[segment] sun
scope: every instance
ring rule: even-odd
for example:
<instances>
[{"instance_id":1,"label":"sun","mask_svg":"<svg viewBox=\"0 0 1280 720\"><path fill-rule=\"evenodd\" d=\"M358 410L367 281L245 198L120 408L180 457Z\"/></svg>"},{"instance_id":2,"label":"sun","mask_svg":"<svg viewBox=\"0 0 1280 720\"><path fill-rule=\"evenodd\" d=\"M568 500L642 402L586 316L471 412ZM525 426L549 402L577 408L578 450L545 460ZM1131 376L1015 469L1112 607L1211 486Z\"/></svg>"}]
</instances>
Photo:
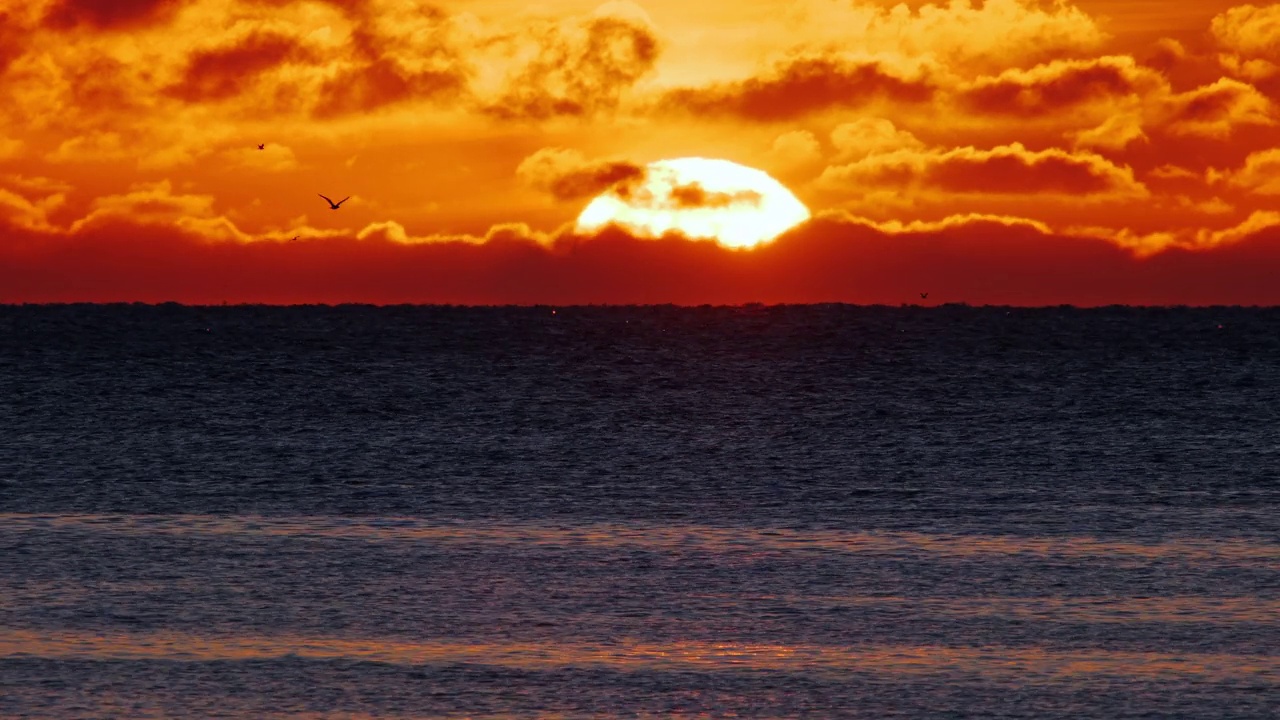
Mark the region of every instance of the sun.
<instances>
[{"instance_id":1,"label":"sun","mask_svg":"<svg viewBox=\"0 0 1280 720\"><path fill-rule=\"evenodd\" d=\"M720 159L687 157L652 162L634 177L617 183L591 201L577 218L576 229L580 232L594 232L609 224L616 225L639 237L657 238L673 231L691 239L708 239L730 248L751 248L771 240L810 217L810 212L787 188L763 171Z\"/></svg>"}]
</instances>

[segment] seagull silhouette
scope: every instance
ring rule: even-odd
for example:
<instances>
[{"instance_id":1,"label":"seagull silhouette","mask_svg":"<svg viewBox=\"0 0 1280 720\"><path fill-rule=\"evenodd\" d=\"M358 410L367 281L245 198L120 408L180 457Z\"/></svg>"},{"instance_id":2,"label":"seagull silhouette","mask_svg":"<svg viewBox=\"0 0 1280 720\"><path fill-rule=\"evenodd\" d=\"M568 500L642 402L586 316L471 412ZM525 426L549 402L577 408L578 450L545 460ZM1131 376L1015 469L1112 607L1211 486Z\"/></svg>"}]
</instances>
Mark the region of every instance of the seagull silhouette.
<instances>
[{"instance_id":1,"label":"seagull silhouette","mask_svg":"<svg viewBox=\"0 0 1280 720\"><path fill-rule=\"evenodd\" d=\"M322 194L317 194L321 197L328 202L331 210L338 210L343 203L350 199L349 196L340 201L336 203L328 197Z\"/></svg>"},{"instance_id":2,"label":"seagull silhouette","mask_svg":"<svg viewBox=\"0 0 1280 720\"><path fill-rule=\"evenodd\" d=\"M263 143L257 145L257 149L262 150L266 149L265 148L265 144Z\"/></svg>"},{"instance_id":3,"label":"seagull silhouette","mask_svg":"<svg viewBox=\"0 0 1280 720\"><path fill-rule=\"evenodd\" d=\"M927 292L921 292L919 296L923 299L927 299L929 293Z\"/></svg>"}]
</instances>

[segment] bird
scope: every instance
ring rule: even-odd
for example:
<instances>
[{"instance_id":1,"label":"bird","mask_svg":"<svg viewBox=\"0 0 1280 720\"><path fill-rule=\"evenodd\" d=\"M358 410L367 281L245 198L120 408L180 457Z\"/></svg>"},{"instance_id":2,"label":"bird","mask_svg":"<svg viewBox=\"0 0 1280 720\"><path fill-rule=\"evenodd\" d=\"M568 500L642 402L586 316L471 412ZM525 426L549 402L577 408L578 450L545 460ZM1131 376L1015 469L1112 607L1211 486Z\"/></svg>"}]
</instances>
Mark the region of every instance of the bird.
<instances>
[{"instance_id":1,"label":"bird","mask_svg":"<svg viewBox=\"0 0 1280 720\"><path fill-rule=\"evenodd\" d=\"M927 292L922 292L920 293L919 293L921 298L923 299L927 299L929 293Z\"/></svg>"},{"instance_id":2,"label":"bird","mask_svg":"<svg viewBox=\"0 0 1280 720\"><path fill-rule=\"evenodd\" d=\"M265 148L265 143L261 143L257 145L257 149L260 150L264 150Z\"/></svg>"},{"instance_id":3,"label":"bird","mask_svg":"<svg viewBox=\"0 0 1280 720\"><path fill-rule=\"evenodd\" d=\"M350 199L349 196L340 201L336 203L328 197L321 194L317 194L321 197L328 202L331 210L338 210L343 203Z\"/></svg>"},{"instance_id":4,"label":"bird","mask_svg":"<svg viewBox=\"0 0 1280 720\"><path fill-rule=\"evenodd\" d=\"M291 239L291 242L294 242L298 240L300 236L296 235Z\"/></svg>"}]
</instances>

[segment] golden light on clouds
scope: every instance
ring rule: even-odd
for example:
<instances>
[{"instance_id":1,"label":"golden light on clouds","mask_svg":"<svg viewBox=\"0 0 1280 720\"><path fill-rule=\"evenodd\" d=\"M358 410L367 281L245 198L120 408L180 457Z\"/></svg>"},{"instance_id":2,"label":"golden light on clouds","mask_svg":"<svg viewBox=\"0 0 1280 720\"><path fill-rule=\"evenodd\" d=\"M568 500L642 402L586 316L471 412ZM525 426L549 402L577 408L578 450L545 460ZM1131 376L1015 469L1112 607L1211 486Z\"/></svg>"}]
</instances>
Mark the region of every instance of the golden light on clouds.
<instances>
[{"instance_id":1,"label":"golden light on clouds","mask_svg":"<svg viewBox=\"0 0 1280 720\"><path fill-rule=\"evenodd\" d=\"M658 238L673 232L691 239L711 239L726 247L749 248L771 240L810 217L809 211L790 191L765 172L725 160L689 157L654 162L646 165L642 174L616 184L590 202L577 218L576 230L583 233L595 232L612 223L639 237Z\"/></svg>"},{"instance_id":2,"label":"golden light on clouds","mask_svg":"<svg viewBox=\"0 0 1280 720\"><path fill-rule=\"evenodd\" d=\"M632 297L658 302L692 297L662 278L730 276L745 285L709 286L699 300L810 299L895 302L913 297L912 274L929 274L943 248L957 277L991 276L994 288L958 280L946 300L1280 302L1280 286L1263 278L1280 272L1280 221L1274 222L1280 146L1280 3L1207 0L1114 3L1103 0L802 0L782 5L773 0L573 0L534 6L509 0L443 3L426 0L40 0L0 2L0 299L197 299L184 288L229 287L227 299L538 301L569 287L608 301L603 269L573 264L655 252ZM811 277L874 250L900 277L904 290ZM387 268L396 278L312 288L300 273L279 272L290 260L338 278L349 268ZM242 251L257 285L213 279L220 265L199 254ZM141 259L115 275L80 266L115 254ZM1014 288L1016 272L1053 267L1037 291ZM473 285L428 284L427 258ZM359 198L335 213L317 206L316 192ZM1082 256L1114 265L1104 292ZM510 278L546 278L547 287L515 287ZM776 255L772 269L746 272ZM1031 246L1003 244L1015 234Z\"/></svg>"}]
</instances>

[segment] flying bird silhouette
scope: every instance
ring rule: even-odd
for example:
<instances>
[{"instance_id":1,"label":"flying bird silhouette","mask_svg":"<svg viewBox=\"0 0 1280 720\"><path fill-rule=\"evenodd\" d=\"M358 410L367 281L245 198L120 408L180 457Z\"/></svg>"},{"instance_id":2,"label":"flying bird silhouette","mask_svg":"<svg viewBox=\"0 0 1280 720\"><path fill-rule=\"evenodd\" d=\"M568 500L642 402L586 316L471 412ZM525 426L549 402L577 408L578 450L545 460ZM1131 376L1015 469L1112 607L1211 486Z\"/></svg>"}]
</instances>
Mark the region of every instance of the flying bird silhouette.
<instances>
[{"instance_id":1,"label":"flying bird silhouette","mask_svg":"<svg viewBox=\"0 0 1280 720\"><path fill-rule=\"evenodd\" d=\"M328 202L331 210L338 210L343 203L350 199L350 196L347 197L340 201L336 203L328 197L322 194L317 194L323 199Z\"/></svg>"},{"instance_id":2,"label":"flying bird silhouette","mask_svg":"<svg viewBox=\"0 0 1280 720\"><path fill-rule=\"evenodd\" d=\"M265 144L263 143L261 143L257 145L257 149L262 150L266 149L265 148Z\"/></svg>"},{"instance_id":3,"label":"flying bird silhouette","mask_svg":"<svg viewBox=\"0 0 1280 720\"><path fill-rule=\"evenodd\" d=\"M919 296L923 299L927 299L929 293L927 292L921 292Z\"/></svg>"}]
</instances>

